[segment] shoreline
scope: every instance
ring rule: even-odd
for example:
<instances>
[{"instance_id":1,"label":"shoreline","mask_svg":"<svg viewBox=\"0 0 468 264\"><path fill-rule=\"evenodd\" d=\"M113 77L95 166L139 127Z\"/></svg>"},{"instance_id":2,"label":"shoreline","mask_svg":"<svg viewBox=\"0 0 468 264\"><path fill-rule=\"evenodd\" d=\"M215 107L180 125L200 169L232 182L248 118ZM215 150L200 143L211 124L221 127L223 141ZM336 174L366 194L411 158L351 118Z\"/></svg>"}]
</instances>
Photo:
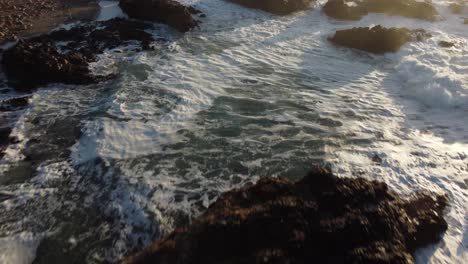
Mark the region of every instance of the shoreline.
<instances>
[{"instance_id":1,"label":"shoreline","mask_svg":"<svg viewBox=\"0 0 468 264\"><path fill-rule=\"evenodd\" d=\"M93 20L99 15L100 7L97 0L73 0L69 1L61 0L43 0L39 1L25 0L0 0L0 26L3 30L0 33L0 45L26 37L47 32L56 27L62 24L80 20Z\"/></svg>"}]
</instances>

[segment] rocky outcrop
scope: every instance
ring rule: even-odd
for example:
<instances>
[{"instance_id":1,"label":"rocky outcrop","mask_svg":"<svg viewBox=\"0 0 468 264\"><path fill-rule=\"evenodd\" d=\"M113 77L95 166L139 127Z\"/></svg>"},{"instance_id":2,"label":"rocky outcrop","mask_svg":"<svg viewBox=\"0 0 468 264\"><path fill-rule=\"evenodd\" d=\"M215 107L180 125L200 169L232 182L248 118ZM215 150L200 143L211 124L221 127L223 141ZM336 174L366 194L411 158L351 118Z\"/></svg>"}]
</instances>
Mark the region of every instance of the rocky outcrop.
<instances>
[{"instance_id":1,"label":"rocky outcrop","mask_svg":"<svg viewBox=\"0 0 468 264\"><path fill-rule=\"evenodd\" d=\"M197 14L201 12L192 7L187 7L174 0L120 0L120 6L127 15L132 18L166 24L182 32L186 32L198 26L198 22L192 16L192 14Z\"/></svg>"},{"instance_id":2,"label":"rocky outcrop","mask_svg":"<svg viewBox=\"0 0 468 264\"><path fill-rule=\"evenodd\" d=\"M339 178L334 176L326 169L316 168L308 176L296 182L281 178L269 178L260 180L257 184L239 189L235 189L224 194L202 215L193 221L191 225L177 229L167 237L153 244L139 254L125 259L123 263L130 264L157 263L161 264L172 263L320 263L414 263L413 254L416 249L438 241L441 235L447 228L447 224L443 217L443 211L447 203L447 198L443 195L434 195L424 192L415 193L409 200L402 199L388 188L385 183L357 178Z\"/></svg>"},{"instance_id":3,"label":"rocky outcrop","mask_svg":"<svg viewBox=\"0 0 468 264\"><path fill-rule=\"evenodd\" d=\"M281 15L287 15L301 10L305 10L310 8L310 4L315 0L229 0L229 1L246 7L258 9L266 11L274 14Z\"/></svg>"},{"instance_id":4,"label":"rocky outcrop","mask_svg":"<svg viewBox=\"0 0 468 264\"><path fill-rule=\"evenodd\" d=\"M389 15L397 15L410 18L423 19L423 20L434 21L439 18L439 14L432 4L425 2L421 2L414 0L365 0L361 1L343 0L329 0L324 7L323 10L328 16L339 19L346 20L358 20L369 13L383 13Z\"/></svg>"},{"instance_id":5,"label":"rocky outcrop","mask_svg":"<svg viewBox=\"0 0 468 264\"><path fill-rule=\"evenodd\" d=\"M355 28L336 31L335 35L328 40L338 45L358 49L377 54L381 54L389 52L397 52L401 46L410 41L415 40L420 41L430 36L431 35L423 30L411 30L404 28L385 28L381 26L377 26L370 28Z\"/></svg>"},{"instance_id":6,"label":"rocky outcrop","mask_svg":"<svg viewBox=\"0 0 468 264\"><path fill-rule=\"evenodd\" d=\"M111 76L95 76L88 67L89 63L96 60L96 55L101 53L106 49L116 47L130 41L137 41L143 49L148 49L150 44L153 40L152 36L143 30L151 28L151 25L142 22L119 19L108 20L110 21L83 24L68 30L63 29L29 39L20 41L14 46L4 52L2 63L10 85L19 90L27 90L50 83L81 84L89 84L109 78Z\"/></svg>"}]
</instances>

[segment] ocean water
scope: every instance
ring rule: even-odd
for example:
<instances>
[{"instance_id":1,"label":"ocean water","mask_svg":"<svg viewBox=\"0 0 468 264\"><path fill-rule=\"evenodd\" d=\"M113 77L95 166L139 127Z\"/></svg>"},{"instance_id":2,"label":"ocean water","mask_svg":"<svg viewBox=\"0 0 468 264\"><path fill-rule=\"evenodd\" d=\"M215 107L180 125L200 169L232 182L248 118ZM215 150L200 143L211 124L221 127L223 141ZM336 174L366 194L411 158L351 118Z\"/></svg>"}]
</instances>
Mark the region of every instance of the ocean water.
<instances>
[{"instance_id":1,"label":"ocean water","mask_svg":"<svg viewBox=\"0 0 468 264\"><path fill-rule=\"evenodd\" d=\"M94 71L102 73L117 72L119 77L107 82L86 86L52 84L33 92L26 109L0 114L16 117L12 135L19 139L19 143L10 145L0 167L0 263L49 263L52 258L58 263L93 263L112 262L149 244L200 214L224 191L266 177L284 176L293 179L301 178L313 164L329 165L337 175L375 179L386 182L403 197L422 189L447 193L451 203L445 214L449 227L441 242L417 252L417 263L465 263L468 258L468 26L463 24L463 15L451 15L446 1L433 1L444 19L434 23L394 16L372 14L359 21L347 22L330 19L321 12L322 2L318 2L309 10L281 17L218 0L184 1L194 5L206 14L201 27L184 35L159 24L153 33L169 41L157 44L154 51L136 53L124 47L108 51L92 66ZM374 55L333 45L326 40L338 29L376 25L427 29L434 36L426 41L409 43L395 54ZM113 1L102 1L103 12L98 19L102 20L123 15ZM440 48L437 43L442 40L456 42L455 48ZM11 91L0 95L3 100L16 94ZM380 164L371 160L376 154L383 160Z\"/></svg>"}]
</instances>

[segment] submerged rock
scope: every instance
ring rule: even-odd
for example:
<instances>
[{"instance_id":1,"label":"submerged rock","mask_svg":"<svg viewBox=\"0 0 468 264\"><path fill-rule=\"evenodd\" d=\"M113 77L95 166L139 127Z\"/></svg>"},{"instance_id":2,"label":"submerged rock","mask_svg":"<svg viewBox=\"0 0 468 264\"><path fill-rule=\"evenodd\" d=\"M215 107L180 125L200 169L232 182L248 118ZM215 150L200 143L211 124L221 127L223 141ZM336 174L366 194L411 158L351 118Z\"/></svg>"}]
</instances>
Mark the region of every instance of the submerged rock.
<instances>
[{"instance_id":1,"label":"submerged rock","mask_svg":"<svg viewBox=\"0 0 468 264\"><path fill-rule=\"evenodd\" d=\"M397 52L402 45L412 40L420 41L430 36L431 35L423 30L411 30L404 28L385 28L379 25L371 28L355 28L336 31L335 35L328 39L334 43L343 46L362 50L378 54L381 54L389 52Z\"/></svg>"},{"instance_id":2,"label":"submerged rock","mask_svg":"<svg viewBox=\"0 0 468 264\"><path fill-rule=\"evenodd\" d=\"M96 76L89 69L89 63L96 60L96 55L102 53L105 49L114 48L129 41L137 41L142 48L148 48L153 39L151 35L143 30L151 28L151 25L142 22L125 20L120 18L102 22L83 24L67 30L63 29L29 39L20 41L14 46L4 52L2 63L10 85L20 90L29 90L33 88L51 83L80 84L89 84L110 78L107 76Z\"/></svg>"},{"instance_id":3,"label":"submerged rock","mask_svg":"<svg viewBox=\"0 0 468 264\"><path fill-rule=\"evenodd\" d=\"M235 189L224 194L202 215L193 221L191 225L177 229L167 237L153 244L139 254L125 259L123 263L248 263L415 263L412 255L416 249L438 241L441 235L447 228L447 224L443 217L443 211L447 203L447 198L443 195L433 195L424 192L416 193L408 200L403 200L395 193L389 190L385 183L357 178L339 178L334 176L326 169L316 168L302 180L295 182L282 178L268 178L260 180L257 184L239 189Z\"/></svg>"},{"instance_id":4,"label":"submerged rock","mask_svg":"<svg viewBox=\"0 0 468 264\"><path fill-rule=\"evenodd\" d=\"M259 9L279 15L285 15L302 10L306 10L306 9L310 8L310 4L315 0L228 0L237 4L251 8Z\"/></svg>"},{"instance_id":5,"label":"submerged rock","mask_svg":"<svg viewBox=\"0 0 468 264\"><path fill-rule=\"evenodd\" d=\"M369 13L383 13L389 15L397 15L405 17L421 19L430 21L434 21L439 18L439 14L432 4L428 2L421 2L414 0L365 0L361 1L343 0L329 0L326 4L323 9L328 16L345 20L358 20Z\"/></svg>"},{"instance_id":6,"label":"submerged rock","mask_svg":"<svg viewBox=\"0 0 468 264\"><path fill-rule=\"evenodd\" d=\"M189 31L198 25L197 21L193 19L192 14L200 13L201 12L192 7L187 7L174 0L120 0L119 4L122 9L128 16L132 18L167 24L168 25L182 32Z\"/></svg>"}]
</instances>

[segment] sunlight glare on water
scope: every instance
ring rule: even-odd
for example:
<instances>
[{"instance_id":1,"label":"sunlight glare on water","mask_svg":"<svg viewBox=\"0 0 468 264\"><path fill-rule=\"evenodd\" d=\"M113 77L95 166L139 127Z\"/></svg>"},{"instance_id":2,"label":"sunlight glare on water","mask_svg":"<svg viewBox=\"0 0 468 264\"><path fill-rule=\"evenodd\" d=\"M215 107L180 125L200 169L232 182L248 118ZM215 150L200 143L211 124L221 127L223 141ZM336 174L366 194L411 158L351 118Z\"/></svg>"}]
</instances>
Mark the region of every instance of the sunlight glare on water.
<instances>
[{"instance_id":1,"label":"sunlight glare on water","mask_svg":"<svg viewBox=\"0 0 468 264\"><path fill-rule=\"evenodd\" d=\"M48 256L63 260L78 259L91 263L116 260L135 249L139 249L198 215L223 192L263 177L283 176L295 179L302 177L313 164L329 165L339 176L359 176L384 181L403 196L422 188L447 193L450 198L450 207L447 211L448 230L441 243L417 253L418 263L461 263L468 258L468 118L468 27L449 13L446 2L434 2L446 20L434 23L375 14L371 14L357 22L342 22L326 17L321 11L321 2L311 10L284 17L280 17L217 0L188 1L207 14L200 28L182 35L160 25L153 33L168 39L167 43L157 45L156 50L143 53L107 51L94 66L96 71L120 72L117 79L90 86L52 85L34 92L29 107L16 124L13 134L27 142L10 146L0 168L5 175L29 175L28 180L0 184L0 260L18 258L17 249L24 253L24 263L30 262L36 253L36 263L47 263ZM413 28L424 28L434 35L428 41L406 44L399 53L377 56L331 45L326 39L337 29L377 24ZM33 165L21 160L21 151L27 146L27 153L41 161L33 174L27 171ZM454 48L442 49L436 44L441 40L457 42ZM383 160L381 164L371 161L376 154ZM7 244L19 246L5 250Z\"/></svg>"}]
</instances>

